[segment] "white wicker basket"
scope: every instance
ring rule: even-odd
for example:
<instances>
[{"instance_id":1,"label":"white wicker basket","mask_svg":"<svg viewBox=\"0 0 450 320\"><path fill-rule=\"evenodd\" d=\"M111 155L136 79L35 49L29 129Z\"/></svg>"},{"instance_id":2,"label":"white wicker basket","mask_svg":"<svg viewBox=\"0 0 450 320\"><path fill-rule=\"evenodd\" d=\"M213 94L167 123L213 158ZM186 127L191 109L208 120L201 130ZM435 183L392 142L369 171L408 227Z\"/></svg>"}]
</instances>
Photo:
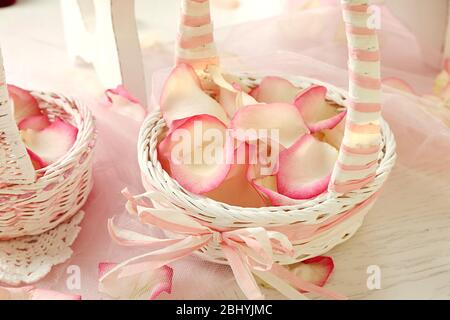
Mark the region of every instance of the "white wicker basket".
<instances>
[{"instance_id":1,"label":"white wicker basket","mask_svg":"<svg viewBox=\"0 0 450 320\"><path fill-rule=\"evenodd\" d=\"M160 113L156 112L148 116L141 128L138 145L139 164L142 172L142 177L144 185L148 191L158 191L165 195L173 204L186 210L186 212L196 219L217 228L238 228L261 227L272 230L285 226L317 225L346 214L351 210L355 210L355 214L332 228L325 230L311 238L298 239L294 244L296 262L320 255L330 250L336 245L348 239L357 231L378 195L378 191L387 179L396 159L394 137L387 124L382 119L382 145L375 179L364 187L342 194L331 192L323 194L313 199L303 201L300 205L256 208L241 208L222 203L187 191L164 171L158 159L157 151L158 137L165 127L165 122ZM227 263L220 248L220 243L212 241L198 252L201 256L207 260L219 263ZM345 92L331 85L327 84L329 94L328 98L340 105L347 107L348 103ZM299 77L285 77L300 87L307 87L313 84L326 85L316 80ZM284 261L278 261L282 264L289 264L293 263L291 256Z\"/></svg>"},{"instance_id":2,"label":"white wicker basket","mask_svg":"<svg viewBox=\"0 0 450 320\"><path fill-rule=\"evenodd\" d=\"M43 169L35 171L21 139L12 112L5 80L3 65L0 52L0 237L1 245L10 248L7 257L0 259L0 281L16 284L22 281L27 282L31 273L36 272L37 263L33 262L34 258L62 262L55 251L56 246L64 250L65 261L72 253L69 248L78 232L78 223L83 214L77 214L85 203L92 188L92 158L96 137L93 118L87 107L76 101L54 93L32 92L44 113L51 119L58 117L78 128L78 134L75 142L69 152L56 162ZM38 251L30 252L32 244L27 248L16 244L23 242L21 237L29 237L42 235L45 240ZM67 229L71 234L71 240L64 244L51 242L65 240L59 233ZM40 270L39 277L44 276L50 269L51 262L42 261L39 267L44 266L45 272ZM11 270L15 247L19 248L15 269ZM76 227L70 218L78 215ZM25 265L25 269L22 275L16 274ZM52 251L51 256L44 256L46 251ZM54 232L48 233L59 226L63 226ZM58 240L52 234L59 234Z\"/></svg>"},{"instance_id":3,"label":"white wicker basket","mask_svg":"<svg viewBox=\"0 0 450 320\"><path fill-rule=\"evenodd\" d=\"M254 273L290 297L298 298L298 292L294 293L284 285L288 283L297 290L304 289L328 296L325 292L300 282L287 274L278 265L288 265L323 254L355 234L377 197L395 162L395 140L388 126L381 117L381 88L379 54L376 32L366 27L369 17L367 0L342 0L350 51L350 94L332 85L299 76L283 76L299 87L306 88L314 84L326 86L328 90L328 99L339 105L347 108L346 129L338 160L327 192L311 200L299 201L297 205L259 208L244 208L233 206L191 193L183 188L164 171L158 159L157 148L158 138L165 128L165 123L159 111L149 115L142 125L138 145L138 157L146 194L139 197L129 197L128 210L134 214L138 213L144 223L161 227L168 234L170 239L207 239L198 246L190 246L204 259L217 263L230 264L241 287L248 297L261 297L248 275ZM181 28L177 62L192 64L202 76L202 82L208 83L207 72L203 72L205 66L218 61L212 37L208 0L183 0ZM244 233L260 233L250 241L254 246L256 240L271 240L273 247L288 239L287 248L293 248L293 254L275 254L276 249L267 249L274 262L266 265L265 274L249 260L248 254L258 255L258 251L240 237ZM128 260L103 278L103 284L114 278L118 270L127 270L131 275L139 266L133 264L139 260L148 260L149 266L162 253L158 251ZM153 240L127 232L116 231L112 228L113 233L124 245L151 244ZM241 80L255 87L261 79L261 75L242 75ZM172 250L184 257L185 252L174 246ZM194 43L198 46L187 48L181 43ZM275 280L274 275L283 278L286 283ZM236 255L230 258L230 244ZM367 140L363 129L369 129ZM145 203L146 199L151 199L152 206ZM356 135L358 143L352 142Z\"/></svg>"}]
</instances>

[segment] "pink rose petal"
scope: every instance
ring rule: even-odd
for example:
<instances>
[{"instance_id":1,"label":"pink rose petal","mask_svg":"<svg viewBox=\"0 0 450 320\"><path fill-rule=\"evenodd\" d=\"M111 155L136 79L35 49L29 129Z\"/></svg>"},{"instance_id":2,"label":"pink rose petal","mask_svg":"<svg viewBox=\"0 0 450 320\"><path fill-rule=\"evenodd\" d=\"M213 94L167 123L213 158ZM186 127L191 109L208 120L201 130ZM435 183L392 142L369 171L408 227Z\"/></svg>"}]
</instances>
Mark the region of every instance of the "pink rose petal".
<instances>
[{"instance_id":1,"label":"pink rose petal","mask_svg":"<svg viewBox=\"0 0 450 320\"><path fill-rule=\"evenodd\" d=\"M306 135L301 138L290 148L280 153L280 159L279 170L277 176L277 188L278 192L290 198L303 200L304 199L310 199L315 197L326 191L328 186L335 163L337 159L338 153L336 149L326 143L317 140L311 135Z\"/></svg>"},{"instance_id":2,"label":"pink rose petal","mask_svg":"<svg viewBox=\"0 0 450 320\"><path fill-rule=\"evenodd\" d=\"M181 119L185 119L194 116L205 114L215 117L227 125L229 121L225 111L219 103L203 91L198 77L194 70L190 66L183 64L179 64L171 73L164 86L160 102L161 110L168 126L172 127L174 121Z\"/></svg>"},{"instance_id":3,"label":"pink rose petal","mask_svg":"<svg viewBox=\"0 0 450 320\"><path fill-rule=\"evenodd\" d=\"M119 264L111 263L99 263L99 272L100 284L99 291L108 295L113 298L118 299L151 300L155 300L164 292L170 294L172 291L173 269L167 266L160 267L154 270L150 269L142 273L127 277L120 277L120 271L116 268Z\"/></svg>"},{"instance_id":4,"label":"pink rose petal","mask_svg":"<svg viewBox=\"0 0 450 320\"><path fill-rule=\"evenodd\" d=\"M269 201L272 206L290 206L299 204L303 203L299 200L293 199L278 193L277 188L277 179L275 175L265 176L252 177L252 173L250 173L248 179L256 189L263 197ZM249 172L250 172L254 169L250 169Z\"/></svg>"},{"instance_id":5,"label":"pink rose petal","mask_svg":"<svg viewBox=\"0 0 450 320\"><path fill-rule=\"evenodd\" d=\"M27 152L30 158L32 163L35 170L39 170L45 168L47 165L40 157L33 152L31 150L27 149Z\"/></svg>"},{"instance_id":6,"label":"pink rose petal","mask_svg":"<svg viewBox=\"0 0 450 320\"><path fill-rule=\"evenodd\" d=\"M41 115L41 111L38 104L37 100L27 91L16 86L12 85L7 85L8 90L11 100L12 106L13 104L14 115L16 123L20 123L24 119L32 116L36 116Z\"/></svg>"},{"instance_id":7,"label":"pink rose petal","mask_svg":"<svg viewBox=\"0 0 450 320\"><path fill-rule=\"evenodd\" d=\"M236 150L232 167L225 181L216 189L205 194L206 197L234 206L258 208L266 206L268 204L261 195L247 179L247 174L249 166L250 147L246 144L243 144Z\"/></svg>"},{"instance_id":8,"label":"pink rose petal","mask_svg":"<svg viewBox=\"0 0 450 320\"><path fill-rule=\"evenodd\" d=\"M75 142L78 134L78 129L70 124L66 123L57 117L51 125L41 131L27 130L21 131L22 139L29 150L40 158L47 165L52 164L62 157L71 149Z\"/></svg>"},{"instance_id":9,"label":"pink rose petal","mask_svg":"<svg viewBox=\"0 0 450 320\"><path fill-rule=\"evenodd\" d=\"M313 134L314 133L326 129L332 129L340 122L345 115L345 112L339 112L338 109L327 103L326 98L327 89L322 86L312 86L304 91L296 98L294 103L298 108L305 122Z\"/></svg>"},{"instance_id":10,"label":"pink rose petal","mask_svg":"<svg viewBox=\"0 0 450 320\"><path fill-rule=\"evenodd\" d=\"M130 94L121 84L117 88L113 89L108 89L105 93L107 97L109 103L113 111L124 116L128 117L137 121L142 121L145 117L147 113L146 109L143 107L141 102Z\"/></svg>"},{"instance_id":11,"label":"pink rose petal","mask_svg":"<svg viewBox=\"0 0 450 320\"><path fill-rule=\"evenodd\" d=\"M46 128L51 125L51 123L46 115L37 115L28 117L22 120L18 125L19 130L25 130L30 129L36 131L40 131Z\"/></svg>"},{"instance_id":12,"label":"pink rose petal","mask_svg":"<svg viewBox=\"0 0 450 320\"><path fill-rule=\"evenodd\" d=\"M238 110L245 106L259 104L256 100L245 91L249 89L242 84L238 82L239 80L229 75L224 74L220 68L220 67L211 64L208 68L208 73L210 74L213 81L219 88L218 100L221 105L225 110L228 116L228 117L232 118Z\"/></svg>"},{"instance_id":13,"label":"pink rose petal","mask_svg":"<svg viewBox=\"0 0 450 320\"><path fill-rule=\"evenodd\" d=\"M301 115L295 107L291 105L283 103L275 103L271 104L264 104L247 106L241 109L235 115L231 122L231 128L236 132L250 133L241 137L237 136L236 138L252 142L262 138L259 134L262 130L271 140L275 139L273 133L278 134L278 143L287 148L294 144L297 139L309 131L302 119Z\"/></svg>"},{"instance_id":14,"label":"pink rose petal","mask_svg":"<svg viewBox=\"0 0 450 320\"><path fill-rule=\"evenodd\" d=\"M180 125L167 136L158 146L158 151L164 159L168 159L170 166L170 170L174 179L189 191L198 194L202 194L210 191L218 187L226 177L230 170L230 158L233 153L232 146L226 134L226 126L215 117L208 115L197 115L189 118Z\"/></svg>"},{"instance_id":15,"label":"pink rose petal","mask_svg":"<svg viewBox=\"0 0 450 320\"><path fill-rule=\"evenodd\" d=\"M305 260L291 267L296 276L306 281L321 287L325 285L332 273L334 269L334 263L331 257L322 256L318 256L310 259Z\"/></svg>"},{"instance_id":16,"label":"pink rose petal","mask_svg":"<svg viewBox=\"0 0 450 320\"><path fill-rule=\"evenodd\" d=\"M252 90L251 94L258 102L267 103L286 103L293 104L296 98L302 91L302 89L295 87L292 83L285 79L278 77L273 76L269 76L264 78L261 82L259 86Z\"/></svg>"}]
</instances>

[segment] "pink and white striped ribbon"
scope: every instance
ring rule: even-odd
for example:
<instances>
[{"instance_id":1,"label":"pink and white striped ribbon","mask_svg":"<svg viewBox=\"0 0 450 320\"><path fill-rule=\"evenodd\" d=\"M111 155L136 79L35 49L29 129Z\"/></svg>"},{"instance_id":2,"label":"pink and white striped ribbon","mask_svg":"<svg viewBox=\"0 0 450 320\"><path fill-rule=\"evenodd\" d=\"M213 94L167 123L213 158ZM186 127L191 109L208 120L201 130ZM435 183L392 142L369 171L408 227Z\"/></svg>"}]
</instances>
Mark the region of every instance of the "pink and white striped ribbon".
<instances>
[{"instance_id":1,"label":"pink and white striped ribbon","mask_svg":"<svg viewBox=\"0 0 450 320\"><path fill-rule=\"evenodd\" d=\"M213 30L213 25L211 20L210 7L210 0L182 0L181 13L179 28L178 43L176 50L176 65L183 63L190 65L197 71L203 71L210 64L219 64L219 60L214 41Z\"/></svg>"},{"instance_id":2,"label":"pink and white striped ribbon","mask_svg":"<svg viewBox=\"0 0 450 320\"><path fill-rule=\"evenodd\" d=\"M338 160L333 173L330 190L340 193L346 193L363 187L369 183L375 178L381 142L380 122L381 112L380 54L377 33L375 29L369 25L372 13L368 4L368 0L341 0L344 20L346 25L349 54L349 106L347 116L346 129Z\"/></svg>"}]
</instances>

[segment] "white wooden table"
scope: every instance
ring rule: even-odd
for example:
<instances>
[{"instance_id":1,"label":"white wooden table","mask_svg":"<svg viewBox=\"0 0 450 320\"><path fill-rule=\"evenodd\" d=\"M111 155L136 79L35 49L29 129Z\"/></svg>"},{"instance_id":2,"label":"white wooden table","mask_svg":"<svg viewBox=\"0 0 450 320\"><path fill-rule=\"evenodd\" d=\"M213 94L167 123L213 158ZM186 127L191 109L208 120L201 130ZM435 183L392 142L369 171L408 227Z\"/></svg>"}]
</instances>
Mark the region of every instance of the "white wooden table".
<instances>
[{"instance_id":1,"label":"white wooden table","mask_svg":"<svg viewBox=\"0 0 450 320\"><path fill-rule=\"evenodd\" d=\"M369 215L365 224L353 239L329 252L335 260L336 269L328 288L347 294L352 299L427 299L450 298L450 162L442 163L440 167L427 168L427 163L411 166L400 159L399 164L394 171L379 200ZM27 87L60 92L80 97L94 105L103 91L94 73L88 66L72 66L66 57L58 0L19 0L17 6L0 10L0 33L9 81ZM170 47L163 42L172 40L175 34L177 5L172 1L159 1L137 0L139 27L146 37L161 40L160 47L144 48L146 71L150 72L160 67L169 66L172 60ZM370 290L367 286L367 269L371 266L379 267L381 274L381 290ZM235 286L222 285L224 289L208 297L229 299L240 297ZM221 26L233 21L240 22L245 20L245 13L230 21L230 13L224 13L216 19ZM186 290L182 292L175 292L175 298L199 298L198 292ZM267 6L266 11L259 12L261 18L277 12ZM96 298L96 293L92 291L93 285L89 292L82 291L86 298ZM404 147L409 141L401 141ZM157 19L151 18L155 11ZM150 86L151 77L147 76L148 81ZM202 270L204 264L195 270ZM150 3L156 7L149 8ZM188 283L189 279L181 281Z\"/></svg>"}]
</instances>

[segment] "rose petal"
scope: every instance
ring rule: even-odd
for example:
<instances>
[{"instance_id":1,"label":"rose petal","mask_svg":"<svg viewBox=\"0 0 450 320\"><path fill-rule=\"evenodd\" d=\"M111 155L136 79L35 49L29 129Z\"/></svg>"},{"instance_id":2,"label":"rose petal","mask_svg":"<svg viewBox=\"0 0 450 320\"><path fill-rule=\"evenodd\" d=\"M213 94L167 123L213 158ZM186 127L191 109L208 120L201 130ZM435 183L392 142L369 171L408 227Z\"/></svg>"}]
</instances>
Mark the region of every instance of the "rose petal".
<instances>
[{"instance_id":1,"label":"rose petal","mask_svg":"<svg viewBox=\"0 0 450 320\"><path fill-rule=\"evenodd\" d=\"M268 200L272 206L290 206L299 204L303 201L290 198L281 194L277 190L277 181L276 176L262 176L254 179L249 179L254 187L258 190L262 196Z\"/></svg>"},{"instance_id":2,"label":"rose petal","mask_svg":"<svg viewBox=\"0 0 450 320\"><path fill-rule=\"evenodd\" d=\"M231 122L231 127L237 134L236 139L243 141L255 141L258 139L269 138L278 142L284 147L289 148L300 137L305 134L310 132L304 123L301 115L295 107L291 105L282 103L274 103L272 104L264 104L247 106L239 110L233 118Z\"/></svg>"},{"instance_id":3,"label":"rose petal","mask_svg":"<svg viewBox=\"0 0 450 320\"><path fill-rule=\"evenodd\" d=\"M250 148L247 144L242 144L235 152L233 164L231 169L225 181L216 189L205 194L209 198L213 199L220 202L226 203L233 206L257 208L266 206L268 204L261 195L247 179L247 174L249 166Z\"/></svg>"},{"instance_id":4,"label":"rose petal","mask_svg":"<svg viewBox=\"0 0 450 320\"><path fill-rule=\"evenodd\" d=\"M404 92L416 95L416 93L414 89L405 81L399 78L393 77L383 78L382 83L385 85Z\"/></svg>"},{"instance_id":5,"label":"rose petal","mask_svg":"<svg viewBox=\"0 0 450 320\"><path fill-rule=\"evenodd\" d=\"M317 140L311 135L306 135L301 138L290 148L281 152L280 155L279 170L277 176L277 189L279 193L294 199L310 199L326 191L328 186L335 163L337 159L338 153L336 149L326 143Z\"/></svg>"},{"instance_id":6,"label":"rose petal","mask_svg":"<svg viewBox=\"0 0 450 320\"><path fill-rule=\"evenodd\" d=\"M105 93L112 110L117 113L124 116L128 117L137 121L142 121L145 117L147 113L146 109L142 105L140 101L134 97L120 84L117 88L113 89L108 89Z\"/></svg>"},{"instance_id":7,"label":"rose petal","mask_svg":"<svg viewBox=\"0 0 450 320\"><path fill-rule=\"evenodd\" d=\"M223 106L228 116L231 118L242 108L245 106L258 104L258 102L252 97L240 89L238 92L234 92L226 90L227 89L220 88L219 99L220 104Z\"/></svg>"},{"instance_id":8,"label":"rose petal","mask_svg":"<svg viewBox=\"0 0 450 320\"><path fill-rule=\"evenodd\" d=\"M181 186L194 193L201 194L208 192L218 187L226 177L230 170L230 158L233 153L233 149L226 132L226 126L215 117L208 115L198 115L187 119L167 136L160 144L157 151L166 159L168 159L172 176L179 182Z\"/></svg>"},{"instance_id":9,"label":"rose petal","mask_svg":"<svg viewBox=\"0 0 450 320\"><path fill-rule=\"evenodd\" d=\"M314 133L326 129L332 129L340 122L345 115L345 112L339 112L337 108L330 105L326 100L327 89L322 86L312 86L304 91L296 98L294 103L298 108L305 122L313 134Z\"/></svg>"},{"instance_id":10,"label":"rose petal","mask_svg":"<svg viewBox=\"0 0 450 320\"><path fill-rule=\"evenodd\" d=\"M201 87L199 78L193 69L189 66L184 64L179 64L171 73L164 86L160 102L161 110L168 126L172 127L173 121L181 119L185 119L193 116L205 114L210 115L215 117L227 125L229 121L225 111L219 103L204 92Z\"/></svg>"},{"instance_id":11,"label":"rose petal","mask_svg":"<svg viewBox=\"0 0 450 320\"><path fill-rule=\"evenodd\" d=\"M323 140L334 147L338 150L340 149L343 139L345 131L345 128L346 118L344 117L337 126L332 129L327 129L322 131L323 135Z\"/></svg>"},{"instance_id":12,"label":"rose petal","mask_svg":"<svg viewBox=\"0 0 450 320\"><path fill-rule=\"evenodd\" d=\"M49 126L41 131L27 130L21 131L22 138L28 149L38 156L47 165L55 162L67 153L71 149L75 142L78 134L78 129L70 124L66 123L57 117L54 122Z\"/></svg>"},{"instance_id":13,"label":"rose petal","mask_svg":"<svg viewBox=\"0 0 450 320\"><path fill-rule=\"evenodd\" d=\"M251 162L251 164L248 168L247 175L247 179L261 195L267 201L274 206L284 206L300 204L301 200L292 199L279 193L277 189L277 179L276 175L279 170L279 154L274 158L273 156L267 157L265 153L260 151L258 154L258 160ZM282 152L284 148L278 147L280 148L277 152ZM253 144L250 146L256 148Z\"/></svg>"},{"instance_id":14,"label":"rose petal","mask_svg":"<svg viewBox=\"0 0 450 320\"><path fill-rule=\"evenodd\" d=\"M264 77L259 86L252 90L251 95L258 101L264 103L286 103L293 104L296 98L302 91L302 89L295 87L292 83L285 79L278 77L274 76Z\"/></svg>"},{"instance_id":15,"label":"rose petal","mask_svg":"<svg viewBox=\"0 0 450 320\"><path fill-rule=\"evenodd\" d=\"M18 125L19 130L25 130L30 129L36 131L40 131L46 128L51 125L51 123L46 115L42 115L31 116L23 119Z\"/></svg>"},{"instance_id":16,"label":"rose petal","mask_svg":"<svg viewBox=\"0 0 450 320\"><path fill-rule=\"evenodd\" d=\"M40 157L33 152L31 150L27 149L27 152L32 162L33 166L35 170L39 170L45 168L47 165Z\"/></svg>"},{"instance_id":17,"label":"rose petal","mask_svg":"<svg viewBox=\"0 0 450 320\"><path fill-rule=\"evenodd\" d=\"M27 91L16 86L12 85L7 85L8 91L11 98L12 106L13 104L14 115L16 123L20 123L24 119L32 116L36 116L41 115L41 111L38 103L36 99Z\"/></svg>"},{"instance_id":18,"label":"rose petal","mask_svg":"<svg viewBox=\"0 0 450 320\"><path fill-rule=\"evenodd\" d=\"M304 261L294 265L289 268L294 272L296 276L306 281L321 287L325 285L332 273L334 269L334 263L332 257L319 256Z\"/></svg>"},{"instance_id":19,"label":"rose petal","mask_svg":"<svg viewBox=\"0 0 450 320\"><path fill-rule=\"evenodd\" d=\"M173 269L167 266L160 267L154 270L150 269L142 273L126 277L120 277L120 270L116 268L119 264L109 263L99 263L99 272L100 282L99 291L108 295L113 298L118 299L150 300L154 300L160 296L163 292L170 294L172 290Z\"/></svg>"},{"instance_id":20,"label":"rose petal","mask_svg":"<svg viewBox=\"0 0 450 320\"><path fill-rule=\"evenodd\" d=\"M258 102L251 96L245 92L241 85L237 81L236 79L232 78L228 80L222 72L219 66L211 65L208 67L208 71L211 75L212 80L219 88L219 102L225 110L228 116L232 118L238 110L245 106L258 104Z\"/></svg>"}]
</instances>

